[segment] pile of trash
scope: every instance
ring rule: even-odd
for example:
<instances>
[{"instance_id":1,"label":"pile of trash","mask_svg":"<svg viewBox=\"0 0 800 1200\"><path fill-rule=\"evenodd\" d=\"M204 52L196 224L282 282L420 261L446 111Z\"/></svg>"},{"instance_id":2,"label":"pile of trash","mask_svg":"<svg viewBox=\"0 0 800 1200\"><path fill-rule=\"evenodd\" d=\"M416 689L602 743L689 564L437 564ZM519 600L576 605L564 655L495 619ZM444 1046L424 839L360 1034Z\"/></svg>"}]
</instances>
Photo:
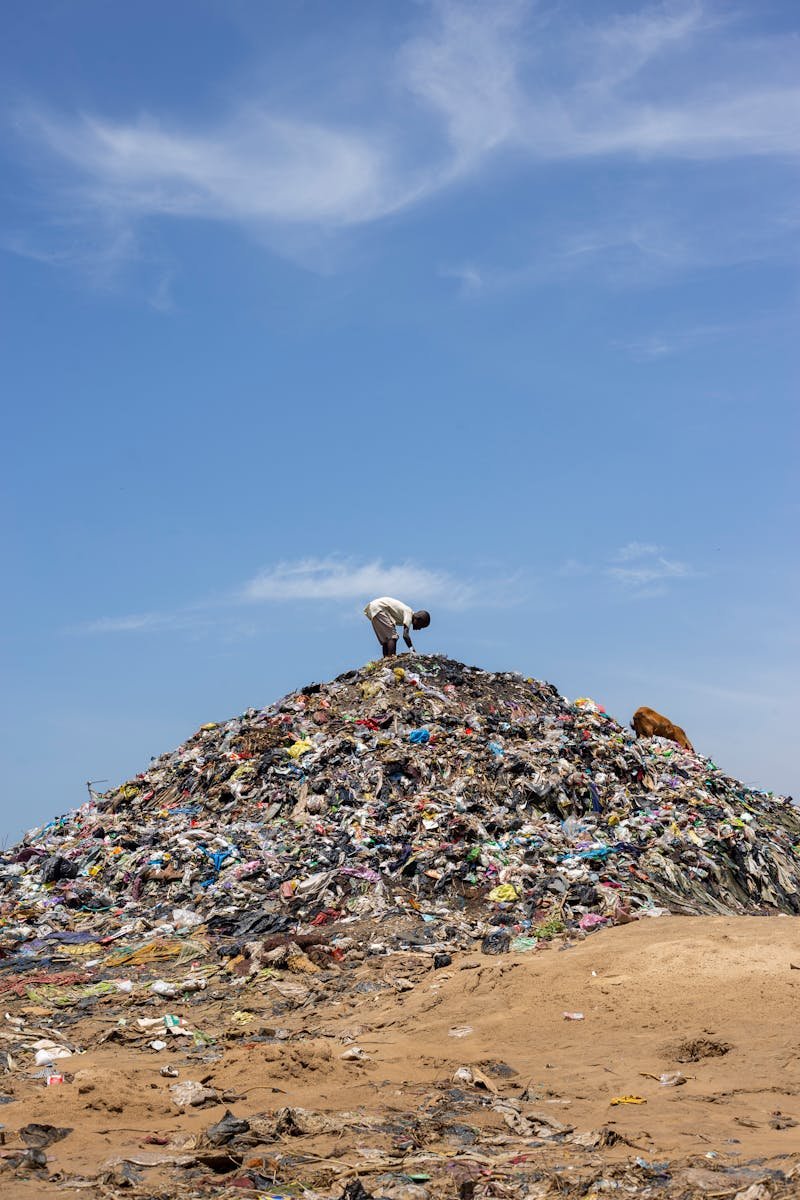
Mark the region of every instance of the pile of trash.
<instances>
[{"instance_id":1,"label":"pile of trash","mask_svg":"<svg viewBox=\"0 0 800 1200\"><path fill-rule=\"evenodd\" d=\"M379 955L402 947L437 954L481 945L486 953L528 949L557 936L582 936L598 927L663 914L800 913L800 814L789 799L749 789L704 758L658 737L638 740L589 699L566 700L552 685L512 673L492 673L440 656L407 655L347 672L328 684L313 684L263 709L202 727L175 751L154 759L144 773L36 830L0 855L0 974L47 963L47 948L133 942L145 935L167 942L201 936L231 958L258 941L263 964L341 962L353 949Z\"/></svg>"}]
</instances>

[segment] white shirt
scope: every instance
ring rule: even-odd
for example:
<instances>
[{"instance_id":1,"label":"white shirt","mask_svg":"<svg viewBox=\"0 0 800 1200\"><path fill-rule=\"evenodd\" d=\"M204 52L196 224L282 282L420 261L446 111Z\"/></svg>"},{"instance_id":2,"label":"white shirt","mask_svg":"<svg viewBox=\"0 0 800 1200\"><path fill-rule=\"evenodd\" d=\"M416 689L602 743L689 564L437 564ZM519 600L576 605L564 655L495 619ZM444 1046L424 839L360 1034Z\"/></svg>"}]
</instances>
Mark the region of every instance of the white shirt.
<instances>
[{"instance_id":1,"label":"white shirt","mask_svg":"<svg viewBox=\"0 0 800 1200\"><path fill-rule=\"evenodd\" d=\"M370 621L379 613L386 613L395 624L409 630L412 625L413 611L410 607L397 600L390 597L379 597L368 603L364 610L365 615Z\"/></svg>"}]
</instances>

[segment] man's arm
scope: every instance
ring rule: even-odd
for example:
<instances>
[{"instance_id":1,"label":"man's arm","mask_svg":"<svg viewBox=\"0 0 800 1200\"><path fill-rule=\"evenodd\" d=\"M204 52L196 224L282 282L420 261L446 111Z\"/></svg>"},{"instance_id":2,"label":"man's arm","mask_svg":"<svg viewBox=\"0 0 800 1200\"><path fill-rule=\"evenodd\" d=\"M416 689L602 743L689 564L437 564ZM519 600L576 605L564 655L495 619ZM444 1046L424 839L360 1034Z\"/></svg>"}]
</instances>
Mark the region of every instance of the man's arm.
<instances>
[{"instance_id":1,"label":"man's arm","mask_svg":"<svg viewBox=\"0 0 800 1200\"><path fill-rule=\"evenodd\" d=\"M404 624L403 627L403 639L405 643L409 650L413 650L414 648L410 637L409 626Z\"/></svg>"}]
</instances>

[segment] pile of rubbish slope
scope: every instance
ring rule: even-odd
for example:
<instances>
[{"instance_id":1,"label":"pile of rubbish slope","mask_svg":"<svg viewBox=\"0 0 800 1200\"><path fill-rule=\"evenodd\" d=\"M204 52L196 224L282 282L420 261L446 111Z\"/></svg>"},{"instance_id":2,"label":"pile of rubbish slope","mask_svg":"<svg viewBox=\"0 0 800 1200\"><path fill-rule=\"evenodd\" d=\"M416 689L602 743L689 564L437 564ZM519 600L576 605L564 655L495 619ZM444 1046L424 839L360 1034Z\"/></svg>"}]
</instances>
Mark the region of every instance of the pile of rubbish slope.
<instances>
[{"instance_id":1,"label":"pile of rubbish slope","mask_svg":"<svg viewBox=\"0 0 800 1200\"><path fill-rule=\"evenodd\" d=\"M41 964L49 942L65 946L87 940L201 934L237 954L237 946L272 937L273 954L288 946L345 957L351 947L377 954L401 947L439 952L481 944L487 953L529 949L542 940L667 911L694 914L800 912L800 815L789 800L750 789L720 771L710 760L657 737L638 741L592 700L566 701L552 685L511 673L492 673L439 656L408 655L348 672L328 684L312 684L264 709L202 727L178 749L153 760L144 773L30 834L0 856L0 970L18 970L26 953Z\"/></svg>"}]
</instances>

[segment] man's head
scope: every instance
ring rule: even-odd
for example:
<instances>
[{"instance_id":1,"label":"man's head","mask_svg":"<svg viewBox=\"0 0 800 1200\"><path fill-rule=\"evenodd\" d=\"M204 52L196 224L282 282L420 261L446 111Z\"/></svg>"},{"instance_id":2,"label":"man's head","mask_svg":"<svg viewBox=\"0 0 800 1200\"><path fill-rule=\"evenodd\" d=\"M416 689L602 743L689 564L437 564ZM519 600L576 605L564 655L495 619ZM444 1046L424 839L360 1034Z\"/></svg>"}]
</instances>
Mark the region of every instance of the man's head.
<instances>
[{"instance_id":1,"label":"man's head","mask_svg":"<svg viewBox=\"0 0 800 1200\"><path fill-rule=\"evenodd\" d=\"M426 628L430 625L430 614L425 610L420 610L413 613L412 626L414 630Z\"/></svg>"}]
</instances>

